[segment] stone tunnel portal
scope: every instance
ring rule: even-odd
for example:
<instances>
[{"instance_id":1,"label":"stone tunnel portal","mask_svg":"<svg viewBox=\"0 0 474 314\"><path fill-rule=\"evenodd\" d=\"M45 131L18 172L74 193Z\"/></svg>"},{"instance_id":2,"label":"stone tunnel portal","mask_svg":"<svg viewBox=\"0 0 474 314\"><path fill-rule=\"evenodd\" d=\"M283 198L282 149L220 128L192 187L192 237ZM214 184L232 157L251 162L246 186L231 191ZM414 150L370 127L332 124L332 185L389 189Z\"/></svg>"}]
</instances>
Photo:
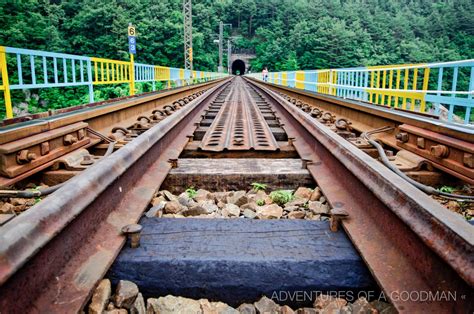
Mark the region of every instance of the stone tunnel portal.
<instances>
[{"instance_id":1,"label":"stone tunnel portal","mask_svg":"<svg viewBox=\"0 0 474 314\"><path fill-rule=\"evenodd\" d=\"M245 74L245 64L243 60L238 59L234 61L233 61L231 66L232 74L237 75L241 75Z\"/></svg>"}]
</instances>

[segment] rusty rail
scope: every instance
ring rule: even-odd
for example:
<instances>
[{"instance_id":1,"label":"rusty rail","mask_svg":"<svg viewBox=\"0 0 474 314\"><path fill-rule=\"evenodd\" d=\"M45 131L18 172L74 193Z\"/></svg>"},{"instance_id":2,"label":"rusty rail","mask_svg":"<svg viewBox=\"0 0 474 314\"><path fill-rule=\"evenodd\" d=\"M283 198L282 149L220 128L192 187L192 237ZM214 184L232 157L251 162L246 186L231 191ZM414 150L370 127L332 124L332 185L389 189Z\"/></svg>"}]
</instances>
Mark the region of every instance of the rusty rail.
<instances>
[{"instance_id":1,"label":"rusty rail","mask_svg":"<svg viewBox=\"0 0 474 314\"><path fill-rule=\"evenodd\" d=\"M307 104L315 107L318 111L323 110L345 120L351 121L351 128L361 133L367 131L385 126L395 127L393 134L383 134L377 135L377 139L390 147L407 150L430 161L433 167L450 174L470 184L474 184L474 128L470 127L443 123L431 117L388 107L370 105L361 101L353 100L296 89L267 83L266 85L269 89L287 94L293 101ZM437 155L436 149L441 146L446 146L448 153L442 156Z\"/></svg>"},{"instance_id":2,"label":"rusty rail","mask_svg":"<svg viewBox=\"0 0 474 314\"><path fill-rule=\"evenodd\" d=\"M370 157L359 150L299 109L262 84L254 83L263 92L273 99L278 114L289 137L295 138L294 145L301 157L307 161L308 169L324 193L333 208L342 208L348 212L350 218L342 223L344 228L386 295L399 311L411 313L426 312L440 313L473 311L474 261L474 228L456 214L448 211L425 194L415 188ZM458 297L442 302L416 302L399 296L413 292L453 293Z\"/></svg>"},{"instance_id":3,"label":"rusty rail","mask_svg":"<svg viewBox=\"0 0 474 314\"><path fill-rule=\"evenodd\" d=\"M90 104L86 107L81 106L72 108L68 108L66 112L59 112L50 116L40 116L33 120L20 122L21 119L30 119L36 116L16 118L18 124L0 127L0 159L4 160L0 165L0 186L5 187L20 181L52 165L58 158L80 148L86 148L95 145L102 140L87 130L93 129L104 134L109 134L112 130L122 128L137 123L137 118L147 119L143 115L173 102L177 100L184 95L200 92L218 83L218 81L204 83L170 90L128 97L107 102ZM74 141L67 142L67 137L71 137ZM83 129L78 129L77 125L81 125ZM141 125L144 121L138 121Z\"/></svg>"},{"instance_id":4,"label":"rusty rail","mask_svg":"<svg viewBox=\"0 0 474 314\"><path fill-rule=\"evenodd\" d=\"M125 240L120 231L124 225L137 222L149 202L171 167L169 160L176 159L188 141L188 135L192 134L205 106L214 99L228 81L224 81L181 109L181 114L171 116L166 120L158 124L115 153L70 180L56 192L49 196L47 202L41 202L9 223L0 228L0 309L8 309L9 313L43 312L52 313L77 313L84 305L95 285L103 276L123 245Z\"/></svg>"}]
</instances>

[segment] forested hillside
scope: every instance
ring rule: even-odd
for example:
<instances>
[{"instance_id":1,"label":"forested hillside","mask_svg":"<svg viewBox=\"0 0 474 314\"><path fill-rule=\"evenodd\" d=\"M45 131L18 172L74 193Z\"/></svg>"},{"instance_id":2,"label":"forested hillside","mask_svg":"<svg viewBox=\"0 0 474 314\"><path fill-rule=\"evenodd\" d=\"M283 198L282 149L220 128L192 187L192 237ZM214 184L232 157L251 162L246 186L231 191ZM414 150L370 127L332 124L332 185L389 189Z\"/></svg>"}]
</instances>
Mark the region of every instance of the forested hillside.
<instances>
[{"instance_id":1,"label":"forested hillside","mask_svg":"<svg viewBox=\"0 0 474 314\"><path fill-rule=\"evenodd\" d=\"M212 41L217 38L219 20L233 24L232 31L226 27L226 36L234 36L234 47L255 50L257 57L253 63L252 71L259 71L266 65L270 71L300 69L311 69L411 62L425 62L444 61L474 58L474 12L471 0L450 0L446 1L416 0L231 0L193 0L194 58L195 69L216 71L218 60L217 45ZM129 21L137 26L138 36L137 62L179 67L183 67L183 43L182 0L174 0L0 0L0 20L2 24L0 35L0 45L128 60L126 29ZM39 95L44 107L48 105L55 107L83 103L87 100L76 97L77 89L40 91ZM126 88L105 88L97 99L120 96ZM13 96L17 102L23 97L18 91ZM81 90L80 95L87 97Z\"/></svg>"},{"instance_id":2,"label":"forested hillside","mask_svg":"<svg viewBox=\"0 0 474 314\"><path fill-rule=\"evenodd\" d=\"M233 35L237 35L236 44L241 47L255 48L257 55L254 65L257 71L265 64L273 70L339 67L410 62L447 61L474 57L474 12L471 0L440 1L424 0L419 1L399 0L394 1L362 0L197 0L193 2L195 63L197 68L215 71L217 64L217 46L212 41L217 38L219 20L233 24ZM0 44L4 45L123 59L127 58L126 26L131 22L138 26L138 60L142 62L181 67L183 63L182 49L182 0L55 0L47 1L35 0L9 1L3 0L0 10L0 19L3 23Z\"/></svg>"}]
</instances>

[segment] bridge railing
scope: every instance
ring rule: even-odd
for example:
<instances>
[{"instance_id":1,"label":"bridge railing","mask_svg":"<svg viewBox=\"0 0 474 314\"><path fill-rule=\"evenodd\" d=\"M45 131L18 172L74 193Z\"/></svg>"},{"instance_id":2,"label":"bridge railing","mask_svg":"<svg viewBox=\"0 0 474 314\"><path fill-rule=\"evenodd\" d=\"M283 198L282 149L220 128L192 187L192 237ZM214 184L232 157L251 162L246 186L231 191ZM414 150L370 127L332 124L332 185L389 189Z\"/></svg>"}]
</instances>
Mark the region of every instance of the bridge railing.
<instances>
[{"instance_id":1,"label":"bridge railing","mask_svg":"<svg viewBox=\"0 0 474 314\"><path fill-rule=\"evenodd\" d=\"M474 124L474 60L464 60L451 62L420 64L411 64L349 68L316 70L273 72L268 74L268 81L274 84L306 90L328 95L357 100L377 105L411 111L430 114L451 122L468 125ZM257 73L249 75L262 80L262 73Z\"/></svg>"},{"instance_id":2,"label":"bridge railing","mask_svg":"<svg viewBox=\"0 0 474 314\"><path fill-rule=\"evenodd\" d=\"M156 82L164 82L167 87L187 85L219 78L227 74L211 72L193 71L175 68L108 59L25 49L0 46L0 94L3 93L7 118L13 118L13 109L11 97L11 90L38 89L56 87L69 87L88 86L89 101L94 103L94 86L99 85L129 84L129 95L135 95L135 82L142 82L151 83L153 92L156 88Z\"/></svg>"}]
</instances>

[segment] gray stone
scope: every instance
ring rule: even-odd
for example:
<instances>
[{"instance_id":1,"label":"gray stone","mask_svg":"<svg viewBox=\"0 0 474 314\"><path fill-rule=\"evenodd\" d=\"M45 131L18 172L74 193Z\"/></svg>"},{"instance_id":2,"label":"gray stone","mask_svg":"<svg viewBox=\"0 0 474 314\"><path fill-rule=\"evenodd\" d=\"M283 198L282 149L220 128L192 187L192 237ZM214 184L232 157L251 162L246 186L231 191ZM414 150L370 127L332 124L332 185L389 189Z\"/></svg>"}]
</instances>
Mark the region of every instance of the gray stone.
<instances>
[{"instance_id":1,"label":"gray stone","mask_svg":"<svg viewBox=\"0 0 474 314\"><path fill-rule=\"evenodd\" d=\"M120 280L117 286L115 294L114 303L117 308L123 308L130 309L136 298L139 292L139 290L136 284L130 281L124 280Z\"/></svg>"},{"instance_id":2,"label":"gray stone","mask_svg":"<svg viewBox=\"0 0 474 314\"><path fill-rule=\"evenodd\" d=\"M304 187L299 187L295 192L294 194L295 198L299 198L307 200L310 198L312 193L313 193L312 189Z\"/></svg>"},{"instance_id":3,"label":"gray stone","mask_svg":"<svg viewBox=\"0 0 474 314\"><path fill-rule=\"evenodd\" d=\"M320 202L324 203L328 200L323 196L321 196L319 200Z\"/></svg>"},{"instance_id":4,"label":"gray stone","mask_svg":"<svg viewBox=\"0 0 474 314\"><path fill-rule=\"evenodd\" d=\"M181 297L177 297L169 295L168 296L157 298L159 299L148 299L147 306L147 314L163 314L186 313L202 313L201 307L199 301Z\"/></svg>"},{"instance_id":5,"label":"gray stone","mask_svg":"<svg viewBox=\"0 0 474 314\"><path fill-rule=\"evenodd\" d=\"M314 215L313 213L313 217L312 215L311 220L319 220L317 221L322 220L321 215ZM323 218L327 218L328 219L327 217L323 217Z\"/></svg>"},{"instance_id":6,"label":"gray stone","mask_svg":"<svg viewBox=\"0 0 474 314\"><path fill-rule=\"evenodd\" d=\"M269 197L265 191L259 190L259 191L251 193L248 194L248 197L249 201L254 201L261 200L265 201L270 198Z\"/></svg>"},{"instance_id":7,"label":"gray stone","mask_svg":"<svg viewBox=\"0 0 474 314\"><path fill-rule=\"evenodd\" d=\"M215 192L210 196L212 196L216 203L223 202L221 203L226 203L227 198L230 194L230 193L234 194L231 192Z\"/></svg>"},{"instance_id":8,"label":"gray stone","mask_svg":"<svg viewBox=\"0 0 474 314\"><path fill-rule=\"evenodd\" d=\"M177 200L177 197L168 191L167 190L163 190L162 192L161 190L161 196L162 194L167 201L172 201Z\"/></svg>"},{"instance_id":9,"label":"gray stone","mask_svg":"<svg viewBox=\"0 0 474 314\"><path fill-rule=\"evenodd\" d=\"M307 200L308 199L297 198L285 204L285 206L293 206L302 207L306 204Z\"/></svg>"},{"instance_id":10,"label":"gray stone","mask_svg":"<svg viewBox=\"0 0 474 314\"><path fill-rule=\"evenodd\" d=\"M0 213L14 213L15 206L11 205L13 204L8 203L4 203L0 208Z\"/></svg>"},{"instance_id":11,"label":"gray stone","mask_svg":"<svg viewBox=\"0 0 474 314\"><path fill-rule=\"evenodd\" d=\"M354 314L363 314L370 313L375 310L365 297L360 297L353 303L349 305L350 308Z\"/></svg>"},{"instance_id":12,"label":"gray stone","mask_svg":"<svg viewBox=\"0 0 474 314\"><path fill-rule=\"evenodd\" d=\"M295 310L294 312L289 306L285 305L280 308L280 314L295 314Z\"/></svg>"},{"instance_id":13,"label":"gray stone","mask_svg":"<svg viewBox=\"0 0 474 314\"><path fill-rule=\"evenodd\" d=\"M299 308L301 309L297 309L296 314L316 314L319 312L316 309L312 308Z\"/></svg>"},{"instance_id":14,"label":"gray stone","mask_svg":"<svg viewBox=\"0 0 474 314\"><path fill-rule=\"evenodd\" d=\"M161 203L162 202L166 202L166 201L165 197L160 195L161 196L155 197L153 198L150 205L155 206Z\"/></svg>"},{"instance_id":15,"label":"gray stone","mask_svg":"<svg viewBox=\"0 0 474 314\"><path fill-rule=\"evenodd\" d=\"M240 314L256 314L256 310L254 305L253 304L249 304L245 303L243 304L242 304L237 308Z\"/></svg>"},{"instance_id":16,"label":"gray stone","mask_svg":"<svg viewBox=\"0 0 474 314\"><path fill-rule=\"evenodd\" d=\"M255 212L250 209L244 209L243 214L245 218L253 219L257 216L256 212Z\"/></svg>"},{"instance_id":17,"label":"gray stone","mask_svg":"<svg viewBox=\"0 0 474 314\"><path fill-rule=\"evenodd\" d=\"M145 302L143 297L141 293L140 292L137 296L137 297L134 302L130 311L131 314L145 314L146 312Z\"/></svg>"},{"instance_id":18,"label":"gray stone","mask_svg":"<svg viewBox=\"0 0 474 314\"><path fill-rule=\"evenodd\" d=\"M211 214L209 213L215 212L219 210L218 206L215 204L213 200L206 200L208 201L199 202L198 205L199 205L205 209L206 213Z\"/></svg>"},{"instance_id":19,"label":"gray stone","mask_svg":"<svg viewBox=\"0 0 474 314\"><path fill-rule=\"evenodd\" d=\"M321 198L322 194L322 193L319 187L316 187L312 193L309 200L312 201L317 201Z\"/></svg>"},{"instance_id":20,"label":"gray stone","mask_svg":"<svg viewBox=\"0 0 474 314\"><path fill-rule=\"evenodd\" d=\"M303 219L305 216L305 212L303 211L293 211L288 214L288 219Z\"/></svg>"},{"instance_id":21,"label":"gray stone","mask_svg":"<svg viewBox=\"0 0 474 314\"><path fill-rule=\"evenodd\" d=\"M279 219L282 217L283 213L283 209L279 206L276 204L269 204L271 205L266 205L261 207L257 209L257 217L260 219Z\"/></svg>"},{"instance_id":22,"label":"gray stone","mask_svg":"<svg viewBox=\"0 0 474 314\"><path fill-rule=\"evenodd\" d=\"M352 314L352 311L350 307L346 305L347 306L342 307L338 312L338 314Z\"/></svg>"},{"instance_id":23,"label":"gray stone","mask_svg":"<svg viewBox=\"0 0 474 314\"><path fill-rule=\"evenodd\" d=\"M248 198L245 191L236 191L232 196L228 196L227 199L227 203L235 204L236 205L240 207L241 206L244 204L248 203Z\"/></svg>"},{"instance_id":24,"label":"gray stone","mask_svg":"<svg viewBox=\"0 0 474 314\"><path fill-rule=\"evenodd\" d=\"M265 296L263 296L260 300L254 303L254 305L257 311L257 313L264 314L262 313L269 314L279 313L280 307L280 306L270 299Z\"/></svg>"},{"instance_id":25,"label":"gray stone","mask_svg":"<svg viewBox=\"0 0 474 314\"><path fill-rule=\"evenodd\" d=\"M177 199L179 203L183 206L190 207L196 204L196 202L188 196L188 194L184 192L179 195Z\"/></svg>"},{"instance_id":26,"label":"gray stone","mask_svg":"<svg viewBox=\"0 0 474 314\"><path fill-rule=\"evenodd\" d=\"M145 216L150 218L151 217L161 217L163 213L164 208L166 204L166 202L162 202L155 205L151 208L145 213Z\"/></svg>"},{"instance_id":27,"label":"gray stone","mask_svg":"<svg viewBox=\"0 0 474 314\"><path fill-rule=\"evenodd\" d=\"M201 308L203 314L239 314L239 311L238 311L230 306L222 302L210 302L206 299L201 299L199 301Z\"/></svg>"},{"instance_id":28,"label":"gray stone","mask_svg":"<svg viewBox=\"0 0 474 314\"><path fill-rule=\"evenodd\" d=\"M248 203L244 204L241 206L240 207L242 210L249 209L255 212L256 212L259 206L255 203L257 202L251 201Z\"/></svg>"},{"instance_id":29,"label":"gray stone","mask_svg":"<svg viewBox=\"0 0 474 314\"><path fill-rule=\"evenodd\" d=\"M284 208L284 211L289 212L291 212L299 209L301 207L297 206L289 206L286 204Z\"/></svg>"},{"instance_id":30,"label":"gray stone","mask_svg":"<svg viewBox=\"0 0 474 314\"><path fill-rule=\"evenodd\" d=\"M324 311L321 313L329 313L336 312L342 308L347 304L346 300L341 298L337 298L329 295L325 295L321 294L316 299L313 304L315 309Z\"/></svg>"},{"instance_id":31,"label":"gray stone","mask_svg":"<svg viewBox=\"0 0 474 314\"><path fill-rule=\"evenodd\" d=\"M308 207L314 214L318 215L323 214L328 214L329 212L329 207L325 204L322 203L318 201L311 201L308 203Z\"/></svg>"},{"instance_id":32,"label":"gray stone","mask_svg":"<svg viewBox=\"0 0 474 314\"><path fill-rule=\"evenodd\" d=\"M154 298L149 298L148 300L147 298L147 302L146 313L149 314L159 314L159 304L158 299Z\"/></svg>"},{"instance_id":33,"label":"gray stone","mask_svg":"<svg viewBox=\"0 0 474 314\"><path fill-rule=\"evenodd\" d=\"M187 217L192 216L207 215L208 213L206 209L202 206L198 204L196 205L186 209L182 212L183 215Z\"/></svg>"},{"instance_id":34,"label":"gray stone","mask_svg":"<svg viewBox=\"0 0 474 314\"><path fill-rule=\"evenodd\" d=\"M103 279L99 284L95 290L93 294L91 304L90 302L88 313L91 314L99 314L103 312L108 304L111 294L111 282L107 279Z\"/></svg>"},{"instance_id":35,"label":"gray stone","mask_svg":"<svg viewBox=\"0 0 474 314\"><path fill-rule=\"evenodd\" d=\"M222 210L222 215L225 217L239 217L240 213L240 209L237 205L233 204L226 204Z\"/></svg>"},{"instance_id":36,"label":"gray stone","mask_svg":"<svg viewBox=\"0 0 474 314\"><path fill-rule=\"evenodd\" d=\"M162 218L184 218L186 217L181 214L164 214L163 213Z\"/></svg>"},{"instance_id":37,"label":"gray stone","mask_svg":"<svg viewBox=\"0 0 474 314\"><path fill-rule=\"evenodd\" d=\"M202 189L200 189L196 191L196 195L194 196L194 200L198 202L199 203L203 201L211 200L213 199L212 195L209 191Z\"/></svg>"},{"instance_id":38,"label":"gray stone","mask_svg":"<svg viewBox=\"0 0 474 314\"><path fill-rule=\"evenodd\" d=\"M169 214L176 214L180 212L181 211L186 209L187 208L183 206L176 200L171 201L167 202L164 208L164 213Z\"/></svg>"},{"instance_id":39,"label":"gray stone","mask_svg":"<svg viewBox=\"0 0 474 314\"><path fill-rule=\"evenodd\" d=\"M10 198L10 203L15 206L24 205L28 206L32 206L35 204L35 200L34 198L30 199L20 198Z\"/></svg>"}]
</instances>

